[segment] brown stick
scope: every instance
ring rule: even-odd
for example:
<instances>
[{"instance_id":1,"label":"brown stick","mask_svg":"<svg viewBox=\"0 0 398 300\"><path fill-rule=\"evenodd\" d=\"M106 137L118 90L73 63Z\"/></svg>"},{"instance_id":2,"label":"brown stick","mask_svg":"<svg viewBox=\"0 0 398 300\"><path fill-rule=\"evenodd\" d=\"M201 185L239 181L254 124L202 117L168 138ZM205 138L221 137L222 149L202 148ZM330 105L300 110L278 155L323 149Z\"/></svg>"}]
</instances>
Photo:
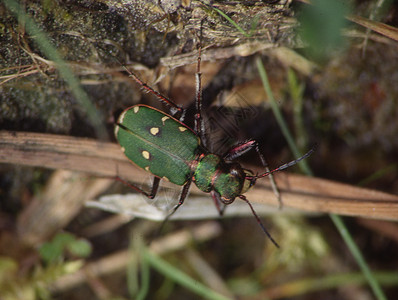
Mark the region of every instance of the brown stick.
<instances>
[{"instance_id":1,"label":"brown stick","mask_svg":"<svg viewBox=\"0 0 398 300\"><path fill-rule=\"evenodd\" d=\"M77 138L65 136L19 132L0 131L0 162L24 165L45 167L55 169L66 169L85 172L99 176L113 177L117 175L133 182L140 181L145 172L137 167L127 160L116 143L105 143L83 138ZM281 193L285 207L290 207L306 211L332 213L353 216L359 216L390 220L398 220L398 196L385 193L321 179L283 172L276 174L275 178ZM246 194L249 201L274 205L278 205L268 180L258 180L257 185Z\"/></svg>"}]
</instances>

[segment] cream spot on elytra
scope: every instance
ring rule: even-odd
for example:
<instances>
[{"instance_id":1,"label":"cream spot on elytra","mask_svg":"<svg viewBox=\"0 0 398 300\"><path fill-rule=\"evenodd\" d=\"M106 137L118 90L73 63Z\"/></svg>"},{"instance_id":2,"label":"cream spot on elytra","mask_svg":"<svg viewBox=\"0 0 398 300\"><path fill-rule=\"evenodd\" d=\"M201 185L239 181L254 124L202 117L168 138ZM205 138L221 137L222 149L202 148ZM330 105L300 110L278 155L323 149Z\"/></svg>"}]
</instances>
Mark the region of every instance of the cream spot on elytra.
<instances>
[{"instance_id":1,"label":"cream spot on elytra","mask_svg":"<svg viewBox=\"0 0 398 300\"><path fill-rule=\"evenodd\" d=\"M170 118L168 116L164 116L164 118L163 116L161 120L163 124L164 125L165 125L165 121Z\"/></svg>"},{"instance_id":2,"label":"cream spot on elytra","mask_svg":"<svg viewBox=\"0 0 398 300\"><path fill-rule=\"evenodd\" d=\"M150 157L150 153L149 152L144 150L143 152L142 150L142 156L146 159L148 160Z\"/></svg>"},{"instance_id":3,"label":"cream spot on elytra","mask_svg":"<svg viewBox=\"0 0 398 300\"><path fill-rule=\"evenodd\" d=\"M155 136L156 135L158 134L160 130L159 129L158 127L153 127L150 129L150 133Z\"/></svg>"}]
</instances>

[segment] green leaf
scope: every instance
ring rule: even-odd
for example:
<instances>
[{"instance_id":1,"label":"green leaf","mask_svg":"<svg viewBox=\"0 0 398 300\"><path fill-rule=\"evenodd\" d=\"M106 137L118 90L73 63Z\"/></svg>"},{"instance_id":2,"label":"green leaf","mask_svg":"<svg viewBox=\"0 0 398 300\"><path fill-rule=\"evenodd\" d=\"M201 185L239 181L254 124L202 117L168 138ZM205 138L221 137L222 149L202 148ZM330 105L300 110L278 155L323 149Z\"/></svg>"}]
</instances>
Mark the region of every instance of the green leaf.
<instances>
[{"instance_id":1,"label":"green leaf","mask_svg":"<svg viewBox=\"0 0 398 300\"><path fill-rule=\"evenodd\" d=\"M60 245L52 243L53 242L47 242L49 243L45 243L40 247L39 252L40 257L47 263L50 263L58 260L62 257L63 251L63 247L60 247Z\"/></svg>"},{"instance_id":2,"label":"green leaf","mask_svg":"<svg viewBox=\"0 0 398 300\"><path fill-rule=\"evenodd\" d=\"M313 0L310 5L305 5L302 10L299 19L301 24L300 33L301 38L309 45L307 50L309 55L316 59L323 59L329 56L331 52L341 48L344 44L344 40L341 34L341 30L346 26L347 22L345 17L349 12L348 2L323 0Z\"/></svg>"},{"instance_id":3,"label":"green leaf","mask_svg":"<svg viewBox=\"0 0 398 300\"><path fill-rule=\"evenodd\" d=\"M77 240L75 240L68 244L67 247L68 251L73 255L79 257L87 257L91 254L92 250L91 244L88 241L81 239Z\"/></svg>"},{"instance_id":4,"label":"green leaf","mask_svg":"<svg viewBox=\"0 0 398 300\"><path fill-rule=\"evenodd\" d=\"M11 278L15 275L18 269L18 265L16 261L8 257L0 257L0 283L4 282L7 278L8 280Z\"/></svg>"}]
</instances>

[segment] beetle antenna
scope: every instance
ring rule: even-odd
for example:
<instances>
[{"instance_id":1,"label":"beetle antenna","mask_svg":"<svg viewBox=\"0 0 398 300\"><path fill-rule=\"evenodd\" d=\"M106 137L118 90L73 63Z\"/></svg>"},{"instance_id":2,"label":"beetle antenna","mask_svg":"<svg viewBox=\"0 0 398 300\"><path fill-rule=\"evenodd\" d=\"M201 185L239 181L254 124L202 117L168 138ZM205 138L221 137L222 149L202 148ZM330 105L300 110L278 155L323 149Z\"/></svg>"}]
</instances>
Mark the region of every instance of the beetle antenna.
<instances>
[{"instance_id":1,"label":"beetle antenna","mask_svg":"<svg viewBox=\"0 0 398 300\"><path fill-rule=\"evenodd\" d=\"M253 176L247 176L246 179L252 179L253 177L256 178L261 178L269 175L275 172L283 170L288 168L296 164L302 160L310 156L315 150L314 148L313 148L299 158L282 165L272 170L259 175Z\"/></svg>"},{"instance_id":2,"label":"beetle antenna","mask_svg":"<svg viewBox=\"0 0 398 300\"><path fill-rule=\"evenodd\" d=\"M280 247L277 242L273 239L271 235L267 230L258 216L254 209L252 205L247 199L244 195L240 195L239 198L245 201L249 206L252 212L252 213L256 219L258 223L263 231L274 245L278 248L280 248Z\"/></svg>"}]
</instances>

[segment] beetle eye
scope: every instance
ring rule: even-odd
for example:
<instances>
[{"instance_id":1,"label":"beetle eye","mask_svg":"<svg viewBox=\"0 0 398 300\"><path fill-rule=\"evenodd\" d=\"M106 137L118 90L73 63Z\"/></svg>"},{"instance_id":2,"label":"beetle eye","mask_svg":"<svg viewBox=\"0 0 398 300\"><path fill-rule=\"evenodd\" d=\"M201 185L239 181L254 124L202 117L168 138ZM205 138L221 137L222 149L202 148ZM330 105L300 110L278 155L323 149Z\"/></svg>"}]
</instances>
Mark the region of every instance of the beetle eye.
<instances>
[{"instance_id":1,"label":"beetle eye","mask_svg":"<svg viewBox=\"0 0 398 300\"><path fill-rule=\"evenodd\" d=\"M243 194L249 190L252 185L251 180L245 179L242 189L241 194Z\"/></svg>"},{"instance_id":2,"label":"beetle eye","mask_svg":"<svg viewBox=\"0 0 398 300\"><path fill-rule=\"evenodd\" d=\"M246 192L255 184L256 178L251 170L244 169L245 179L242 189L241 194L243 194Z\"/></svg>"},{"instance_id":3,"label":"beetle eye","mask_svg":"<svg viewBox=\"0 0 398 300\"><path fill-rule=\"evenodd\" d=\"M246 169L243 169L244 173L245 173L245 177L255 177L254 173L250 170Z\"/></svg>"}]
</instances>

